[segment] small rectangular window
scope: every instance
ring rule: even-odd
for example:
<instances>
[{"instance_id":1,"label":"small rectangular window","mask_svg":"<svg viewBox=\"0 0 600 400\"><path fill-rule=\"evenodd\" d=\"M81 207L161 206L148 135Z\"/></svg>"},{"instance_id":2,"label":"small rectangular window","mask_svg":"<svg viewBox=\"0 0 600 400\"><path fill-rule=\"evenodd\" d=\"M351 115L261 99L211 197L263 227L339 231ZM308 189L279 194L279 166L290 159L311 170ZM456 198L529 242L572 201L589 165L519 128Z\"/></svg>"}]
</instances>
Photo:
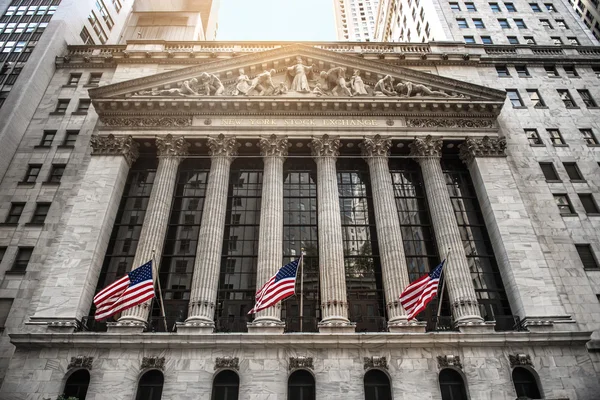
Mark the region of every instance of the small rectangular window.
<instances>
[{"instance_id":1,"label":"small rectangular window","mask_svg":"<svg viewBox=\"0 0 600 400\"><path fill-rule=\"evenodd\" d=\"M79 131L73 130L68 130L70 131L66 131L66 135L65 138L63 142L63 146L72 147L74 147L77 138L79 133Z\"/></svg>"},{"instance_id":2,"label":"small rectangular window","mask_svg":"<svg viewBox=\"0 0 600 400\"><path fill-rule=\"evenodd\" d=\"M591 95L591 93L587 90L581 89L577 90L580 96L587 108L596 108L597 104Z\"/></svg>"},{"instance_id":3,"label":"small rectangular window","mask_svg":"<svg viewBox=\"0 0 600 400\"><path fill-rule=\"evenodd\" d=\"M6 224L17 224L25 207L25 203L11 203L11 207L5 221Z\"/></svg>"},{"instance_id":4,"label":"small rectangular window","mask_svg":"<svg viewBox=\"0 0 600 400\"><path fill-rule=\"evenodd\" d=\"M598 208L597 204L592 194L578 194L579 197L584 209L585 210L587 214L599 214L600 212Z\"/></svg>"},{"instance_id":5,"label":"small rectangular window","mask_svg":"<svg viewBox=\"0 0 600 400\"><path fill-rule=\"evenodd\" d=\"M500 25L503 29L510 29L510 25L507 19L498 19L498 21Z\"/></svg>"},{"instance_id":6,"label":"small rectangular window","mask_svg":"<svg viewBox=\"0 0 600 400\"><path fill-rule=\"evenodd\" d=\"M579 75L574 65L566 65L562 67L564 69L567 76L570 77L579 77Z\"/></svg>"},{"instance_id":7,"label":"small rectangular window","mask_svg":"<svg viewBox=\"0 0 600 400\"><path fill-rule=\"evenodd\" d=\"M566 144L559 130L557 129L546 129L547 132L553 145L562 145Z\"/></svg>"},{"instance_id":8,"label":"small rectangular window","mask_svg":"<svg viewBox=\"0 0 600 400\"><path fill-rule=\"evenodd\" d=\"M42 224L44 223L49 211L51 203L37 203L34 213L30 222L32 224Z\"/></svg>"},{"instance_id":9,"label":"small rectangular window","mask_svg":"<svg viewBox=\"0 0 600 400\"><path fill-rule=\"evenodd\" d=\"M232 214L231 217L231 225L239 225L241 221L241 214Z\"/></svg>"},{"instance_id":10,"label":"small rectangular window","mask_svg":"<svg viewBox=\"0 0 600 400\"><path fill-rule=\"evenodd\" d=\"M517 11L516 8L513 3L504 3L506 8L508 12L515 12Z\"/></svg>"},{"instance_id":11,"label":"small rectangular window","mask_svg":"<svg viewBox=\"0 0 600 400\"><path fill-rule=\"evenodd\" d=\"M68 80L67 85L70 86L77 86L81 78L82 74L80 73L71 73Z\"/></svg>"},{"instance_id":12,"label":"small rectangular window","mask_svg":"<svg viewBox=\"0 0 600 400\"><path fill-rule=\"evenodd\" d=\"M88 112L91 102L91 100L89 99L80 99L78 105L76 112L82 114L84 114Z\"/></svg>"},{"instance_id":13,"label":"small rectangular window","mask_svg":"<svg viewBox=\"0 0 600 400\"><path fill-rule=\"evenodd\" d=\"M473 18L473 21L475 28L480 29L484 29L485 27L485 26L482 19Z\"/></svg>"},{"instance_id":14,"label":"small rectangular window","mask_svg":"<svg viewBox=\"0 0 600 400\"><path fill-rule=\"evenodd\" d=\"M465 18L457 18L456 20L459 28L468 28L468 26L467 22Z\"/></svg>"},{"instance_id":15,"label":"small rectangular window","mask_svg":"<svg viewBox=\"0 0 600 400\"><path fill-rule=\"evenodd\" d=\"M10 271L17 272L22 272L26 271L28 265L33 251L33 247L19 247L18 249L16 258Z\"/></svg>"},{"instance_id":16,"label":"small rectangular window","mask_svg":"<svg viewBox=\"0 0 600 400\"><path fill-rule=\"evenodd\" d=\"M527 27L523 19L514 19L515 25L516 25L518 29L527 29Z\"/></svg>"},{"instance_id":17,"label":"small rectangular window","mask_svg":"<svg viewBox=\"0 0 600 400\"><path fill-rule=\"evenodd\" d=\"M510 76L509 70L508 69L506 65L499 65L494 68L496 68L497 74L500 77L506 77Z\"/></svg>"},{"instance_id":18,"label":"small rectangular window","mask_svg":"<svg viewBox=\"0 0 600 400\"><path fill-rule=\"evenodd\" d=\"M0 246L0 263L1 263L6 253L7 247L2 246L1 248Z\"/></svg>"},{"instance_id":19,"label":"small rectangular window","mask_svg":"<svg viewBox=\"0 0 600 400\"><path fill-rule=\"evenodd\" d=\"M465 5L466 9L470 12L478 11L477 10L475 4L471 2L467 3L466 1Z\"/></svg>"},{"instance_id":20,"label":"small rectangular window","mask_svg":"<svg viewBox=\"0 0 600 400\"><path fill-rule=\"evenodd\" d=\"M567 40L570 45L574 46L578 46L580 45L579 40L575 37L567 37Z\"/></svg>"},{"instance_id":21,"label":"small rectangular window","mask_svg":"<svg viewBox=\"0 0 600 400\"><path fill-rule=\"evenodd\" d=\"M587 145L590 146L598 145L600 143L599 142L597 138L592 129L586 129L579 129Z\"/></svg>"},{"instance_id":22,"label":"small rectangular window","mask_svg":"<svg viewBox=\"0 0 600 400\"><path fill-rule=\"evenodd\" d=\"M551 37L551 39L554 45L562 45L563 43L562 44L562 39L559 37Z\"/></svg>"},{"instance_id":23,"label":"small rectangular window","mask_svg":"<svg viewBox=\"0 0 600 400\"><path fill-rule=\"evenodd\" d=\"M532 36L524 36L525 45L526 44L531 45L535 45L536 43L535 38Z\"/></svg>"},{"instance_id":24,"label":"small rectangular window","mask_svg":"<svg viewBox=\"0 0 600 400\"><path fill-rule=\"evenodd\" d=\"M519 44L519 41L517 37L515 36L509 36L507 37L509 44Z\"/></svg>"},{"instance_id":25,"label":"small rectangular window","mask_svg":"<svg viewBox=\"0 0 600 400\"><path fill-rule=\"evenodd\" d=\"M498 3L489 3L490 7L493 12L499 12L501 11L499 6Z\"/></svg>"},{"instance_id":26,"label":"small rectangular window","mask_svg":"<svg viewBox=\"0 0 600 400\"><path fill-rule=\"evenodd\" d=\"M563 165L571 181L582 181L584 180L582 175L576 163L574 162L564 162Z\"/></svg>"},{"instance_id":27,"label":"small rectangular window","mask_svg":"<svg viewBox=\"0 0 600 400\"><path fill-rule=\"evenodd\" d=\"M558 182L561 180L560 179L552 162L540 162L539 164L542 171L546 180L547 181L554 182Z\"/></svg>"},{"instance_id":28,"label":"small rectangular window","mask_svg":"<svg viewBox=\"0 0 600 400\"><path fill-rule=\"evenodd\" d=\"M452 3L451 1L450 6L453 11L461 11L459 3L453 2Z\"/></svg>"},{"instance_id":29,"label":"small rectangular window","mask_svg":"<svg viewBox=\"0 0 600 400\"><path fill-rule=\"evenodd\" d=\"M230 236L229 239L228 245L229 251L233 251L237 250L237 246L238 236Z\"/></svg>"},{"instance_id":30,"label":"small rectangular window","mask_svg":"<svg viewBox=\"0 0 600 400\"><path fill-rule=\"evenodd\" d=\"M493 42L490 36L481 36L482 43L485 44L493 44Z\"/></svg>"},{"instance_id":31,"label":"small rectangular window","mask_svg":"<svg viewBox=\"0 0 600 400\"><path fill-rule=\"evenodd\" d=\"M56 135L56 131L46 130L43 132L43 136L39 146L44 147L50 147Z\"/></svg>"},{"instance_id":32,"label":"small rectangular window","mask_svg":"<svg viewBox=\"0 0 600 400\"><path fill-rule=\"evenodd\" d=\"M557 70L555 66L553 65L545 65L544 68L548 77L558 77L559 75Z\"/></svg>"},{"instance_id":33,"label":"small rectangular window","mask_svg":"<svg viewBox=\"0 0 600 400\"><path fill-rule=\"evenodd\" d=\"M547 19L540 19L540 23L544 28L549 29L553 29L552 25L551 25L549 20Z\"/></svg>"},{"instance_id":34,"label":"small rectangular window","mask_svg":"<svg viewBox=\"0 0 600 400\"><path fill-rule=\"evenodd\" d=\"M592 66L592 71L596 76L596 78L600 78L600 67L598 66Z\"/></svg>"},{"instance_id":35,"label":"small rectangular window","mask_svg":"<svg viewBox=\"0 0 600 400\"><path fill-rule=\"evenodd\" d=\"M598 264L595 258L590 244L575 244L578 253L585 270L586 269L595 269L599 268Z\"/></svg>"},{"instance_id":36,"label":"small rectangular window","mask_svg":"<svg viewBox=\"0 0 600 400\"><path fill-rule=\"evenodd\" d=\"M517 71L517 75L520 77L530 77L530 74L526 65L515 65L515 70Z\"/></svg>"},{"instance_id":37,"label":"small rectangular window","mask_svg":"<svg viewBox=\"0 0 600 400\"><path fill-rule=\"evenodd\" d=\"M98 86L100 82L102 75L102 73L91 73L88 81L87 85L94 86Z\"/></svg>"},{"instance_id":38,"label":"small rectangular window","mask_svg":"<svg viewBox=\"0 0 600 400\"><path fill-rule=\"evenodd\" d=\"M506 89L507 95L513 106L514 107L523 107L524 105L518 90L514 89Z\"/></svg>"},{"instance_id":39,"label":"small rectangular window","mask_svg":"<svg viewBox=\"0 0 600 400\"><path fill-rule=\"evenodd\" d=\"M13 304L13 299L6 298L2 298L1 300L0 298L0 327L1 329L5 328L8 317Z\"/></svg>"},{"instance_id":40,"label":"small rectangular window","mask_svg":"<svg viewBox=\"0 0 600 400\"><path fill-rule=\"evenodd\" d=\"M530 3L530 6L533 12L540 12L542 11L540 7L537 3Z\"/></svg>"},{"instance_id":41,"label":"small rectangular window","mask_svg":"<svg viewBox=\"0 0 600 400\"><path fill-rule=\"evenodd\" d=\"M464 40L465 44L474 44L476 43L474 37L472 36L464 36Z\"/></svg>"},{"instance_id":42,"label":"small rectangular window","mask_svg":"<svg viewBox=\"0 0 600 400\"><path fill-rule=\"evenodd\" d=\"M49 177L47 182L52 183L60 183L65 170L66 166L65 164L53 164L52 167Z\"/></svg>"},{"instance_id":43,"label":"small rectangular window","mask_svg":"<svg viewBox=\"0 0 600 400\"><path fill-rule=\"evenodd\" d=\"M546 107L545 103L542 98L537 89L527 89L527 92L532 103L535 109L536 108L544 108Z\"/></svg>"},{"instance_id":44,"label":"small rectangular window","mask_svg":"<svg viewBox=\"0 0 600 400\"><path fill-rule=\"evenodd\" d=\"M576 104L572 98L568 90L564 89L557 89L559 96L567 108L577 108Z\"/></svg>"},{"instance_id":45,"label":"small rectangular window","mask_svg":"<svg viewBox=\"0 0 600 400\"><path fill-rule=\"evenodd\" d=\"M56 109L55 109L54 113L57 114L65 114L69 104L70 100L68 99L59 99L57 103Z\"/></svg>"},{"instance_id":46,"label":"small rectangular window","mask_svg":"<svg viewBox=\"0 0 600 400\"><path fill-rule=\"evenodd\" d=\"M554 198L558 208L561 215L570 215L575 214L574 210L567 195L565 194L554 194Z\"/></svg>"},{"instance_id":47,"label":"small rectangular window","mask_svg":"<svg viewBox=\"0 0 600 400\"><path fill-rule=\"evenodd\" d=\"M547 11L552 12L556 12L556 10L553 4L551 3L545 3L545 8L546 6Z\"/></svg>"},{"instance_id":48,"label":"small rectangular window","mask_svg":"<svg viewBox=\"0 0 600 400\"><path fill-rule=\"evenodd\" d=\"M556 19L555 21L558 28L565 29L569 29L568 26L564 20L560 19Z\"/></svg>"},{"instance_id":49,"label":"small rectangular window","mask_svg":"<svg viewBox=\"0 0 600 400\"><path fill-rule=\"evenodd\" d=\"M537 146L542 146L544 145L542 140L538 133L537 129L524 129L525 134L528 140L530 145Z\"/></svg>"},{"instance_id":50,"label":"small rectangular window","mask_svg":"<svg viewBox=\"0 0 600 400\"><path fill-rule=\"evenodd\" d=\"M41 164L29 164L28 167L26 174L23 180L23 183L35 183L37 179L41 170L42 166Z\"/></svg>"}]
</instances>

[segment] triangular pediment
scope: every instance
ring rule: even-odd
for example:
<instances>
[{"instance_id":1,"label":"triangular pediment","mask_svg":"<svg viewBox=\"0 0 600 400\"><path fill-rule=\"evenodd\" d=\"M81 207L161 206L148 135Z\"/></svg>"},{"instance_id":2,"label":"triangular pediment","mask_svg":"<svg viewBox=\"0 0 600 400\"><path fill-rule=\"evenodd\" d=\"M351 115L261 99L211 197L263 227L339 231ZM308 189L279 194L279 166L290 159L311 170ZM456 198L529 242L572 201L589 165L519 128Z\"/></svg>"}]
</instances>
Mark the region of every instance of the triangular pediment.
<instances>
[{"instance_id":1,"label":"triangular pediment","mask_svg":"<svg viewBox=\"0 0 600 400\"><path fill-rule=\"evenodd\" d=\"M377 107L386 112L403 109L405 104L420 104L419 108L424 109L430 106L448 111L463 107L467 103L481 112L498 115L505 98L505 92L498 90L379 61L367 60L357 56L340 53L300 44L296 44L266 51L192 66L109 85L90 90L90 95L100 116L105 111L115 112L130 109L132 102L150 105L155 103L168 104L168 108L176 107L183 102L201 107L203 103L218 104L227 109L226 104L244 102L251 103L268 101L272 109L276 109L275 104L285 103L289 109L291 103L322 102L346 103L341 109L350 112L367 108L372 111ZM302 107L298 105L295 111L300 111Z\"/></svg>"}]
</instances>

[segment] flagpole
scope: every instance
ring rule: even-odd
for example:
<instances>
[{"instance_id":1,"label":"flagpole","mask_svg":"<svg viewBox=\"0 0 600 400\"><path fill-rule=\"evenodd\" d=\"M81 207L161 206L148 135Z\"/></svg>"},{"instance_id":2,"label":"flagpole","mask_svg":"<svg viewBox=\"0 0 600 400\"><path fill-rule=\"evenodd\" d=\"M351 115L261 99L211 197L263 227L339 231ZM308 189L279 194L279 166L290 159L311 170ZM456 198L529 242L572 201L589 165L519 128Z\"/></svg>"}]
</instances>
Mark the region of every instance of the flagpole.
<instances>
[{"instance_id":1,"label":"flagpole","mask_svg":"<svg viewBox=\"0 0 600 400\"><path fill-rule=\"evenodd\" d=\"M441 274L440 275L440 279L442 279L442 287L440 293L439 291L438 300L438 307L435 326L436 330L438 325L441 312L443 297L445 286L444 272L448 265L449 261L449 256L452 248L448 247L445 259L445 264L442 268Z\"/></svg>"},{"instance_id":2,"label":"flagpole","mask_svg":"<svg viewBox=\"0 0 600 400\"><path fill-rule=\"evenodd\" d=\"M303 264L304 248L301 248L300 267L300 318L299 316L300 324L300 332L303 332Z\"/></svg>"},{"instance_id":3,"label":"flagpole","mask_svg":"<svg viewBox=\"0 0 600 400\"><path fill-rule=\"evenodd\" d=\"M161 310L163 318L164 328L165 326L165 332L168 332L168 328L166 320L166 316L164 306L161 287L159 276L158 269L156 269L156 282L158 286L159 298L159 303ZM153 250L152 253L152 263L153 271L155 268L155 250Z\"/></svg>"}]
</instances>

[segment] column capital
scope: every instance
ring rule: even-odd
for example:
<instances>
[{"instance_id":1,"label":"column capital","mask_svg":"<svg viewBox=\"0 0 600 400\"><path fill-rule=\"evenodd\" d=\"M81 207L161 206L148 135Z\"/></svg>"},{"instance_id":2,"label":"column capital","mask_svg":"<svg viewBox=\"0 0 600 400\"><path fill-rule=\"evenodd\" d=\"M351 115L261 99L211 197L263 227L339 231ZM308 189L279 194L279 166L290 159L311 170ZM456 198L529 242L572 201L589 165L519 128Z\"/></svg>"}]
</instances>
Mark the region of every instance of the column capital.
<instances>
[{"instance_id":1,"label":"column capital","mask_svg":"<svg viewBox=\"0 0 600 400\"><path fill-rule=\"evenodd\" d=\"M228 158L231 162L237 155L237 149L241 146L237 142L235 137L231 136L226 136L221 134L216 137L209 137L207 142L210 152L211 157L223 157Z\"/></svg>"},{"instance_id":2,"label":"column capital","mask_svg":"<svg viewBox=\"0 0 600 400\"><path fill-rule=\"evenodd\" d=\"M505 138L492 138L485 136L482 138L466 138L464 142L459 147L460 151L459 154L462 161L468 163L476 157L506 157L506 147L507 143Z\"/></svg>"},{"instance_id":3,"label":"column capital","mask_svg":"<svg viewBox=\"0 0 600 400\"><path fill-rule=\"evenodd\" d=\"M441 138L435 138L428 134L425 138L419 137L415 138L413 142L409 146L411 150L409 154L417 159L425 157L430 158L441 158L441 153L443 142Z\"/></svg>"},{"instance_id":4,"label":"column capital","mask_svg":"<svg viewBox=\"0 0 600 400\"><path fill-rule=\"evenodd\" d=\"M326 134L321 137L313 138L310 144L312 151L313 157L333 157L335 158L339 156L339 149L341 145L339 138L339 136L330 136Z\"/></svg>"},{"instance_id":5,"label":"column capital","mask_svg":"<svg viewBox=\"0 0 600 400\"><path fill-rule=\"evenodd\" d=\"M92 149L92 156L98 156L102 155L109 156L124 156L130 166L136 161L139 155L139 144L133 140L132 136L117 136L110 134L106 136L94 135L91 136L90 142Z\"/></svg>"},{"instance_id":6,"label":"column capital","mask_svg":"<svg viewBox=\"0 0 600 400\"><path fill-rule=\"evenodd\" d=\"M288 153L288 141L287 136L279 136L274 134L267 137L261 137L259 142L259 146L263 157L286 157Z\"/></svg>"},{"instance_id":7,"label":"column capital","mask_svg":"<svg viewBox=\"0 0 600 400\"><path fill-rule=\"evenodd\" d=\"M365 137L360 145L362 152L363 157L367 159L371 157L388 157L390 149L392 145L391 137L376 135L372 137Z\"/></svg>"},{"instance_id":8,"label":"column capital","mask_svg":"<svg viewBox=\"0 0 600 400\"><path fill-rule=\"evenodd\" d=\"M159 157L172 157L187 156L190 145L183 137L179 136L174 137L173 135L169 134L165 136L157 138L156 139L157 152Z\"/></svg>"}]
</instances>

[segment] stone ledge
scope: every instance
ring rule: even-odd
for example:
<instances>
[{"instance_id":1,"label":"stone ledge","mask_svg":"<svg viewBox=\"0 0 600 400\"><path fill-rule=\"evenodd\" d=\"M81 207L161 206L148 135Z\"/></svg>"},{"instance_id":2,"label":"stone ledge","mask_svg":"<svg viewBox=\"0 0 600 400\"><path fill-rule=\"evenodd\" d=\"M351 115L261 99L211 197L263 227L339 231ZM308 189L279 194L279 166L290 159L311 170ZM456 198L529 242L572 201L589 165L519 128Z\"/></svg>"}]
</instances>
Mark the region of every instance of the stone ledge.
<instances>
[{"instance_id":1,"label":"stone ledge","mask_svg":"<svg viewBox=\"0 0 600 400\"><path fill-rule=\"evenodd\" d=\"M435 332L422 334L416 333L360 333L325 334L313 333L268 334L259 335L249 334L192 334L162 333L127 334L81 332L77 333L13 333L9 335L12 343L18 348L76 348L81 347L104 348L234 348L244 347L251 348L271 348L275 346L288 346L296 348L354 348L379 349L383 346L391 348L422 347L438 347L457 346L461 347L504 346L560 345L569 346L585 346L590 339L592 332L562 332L516 332L483 334L479 333Z\"/></svg>"}]
</instances>

